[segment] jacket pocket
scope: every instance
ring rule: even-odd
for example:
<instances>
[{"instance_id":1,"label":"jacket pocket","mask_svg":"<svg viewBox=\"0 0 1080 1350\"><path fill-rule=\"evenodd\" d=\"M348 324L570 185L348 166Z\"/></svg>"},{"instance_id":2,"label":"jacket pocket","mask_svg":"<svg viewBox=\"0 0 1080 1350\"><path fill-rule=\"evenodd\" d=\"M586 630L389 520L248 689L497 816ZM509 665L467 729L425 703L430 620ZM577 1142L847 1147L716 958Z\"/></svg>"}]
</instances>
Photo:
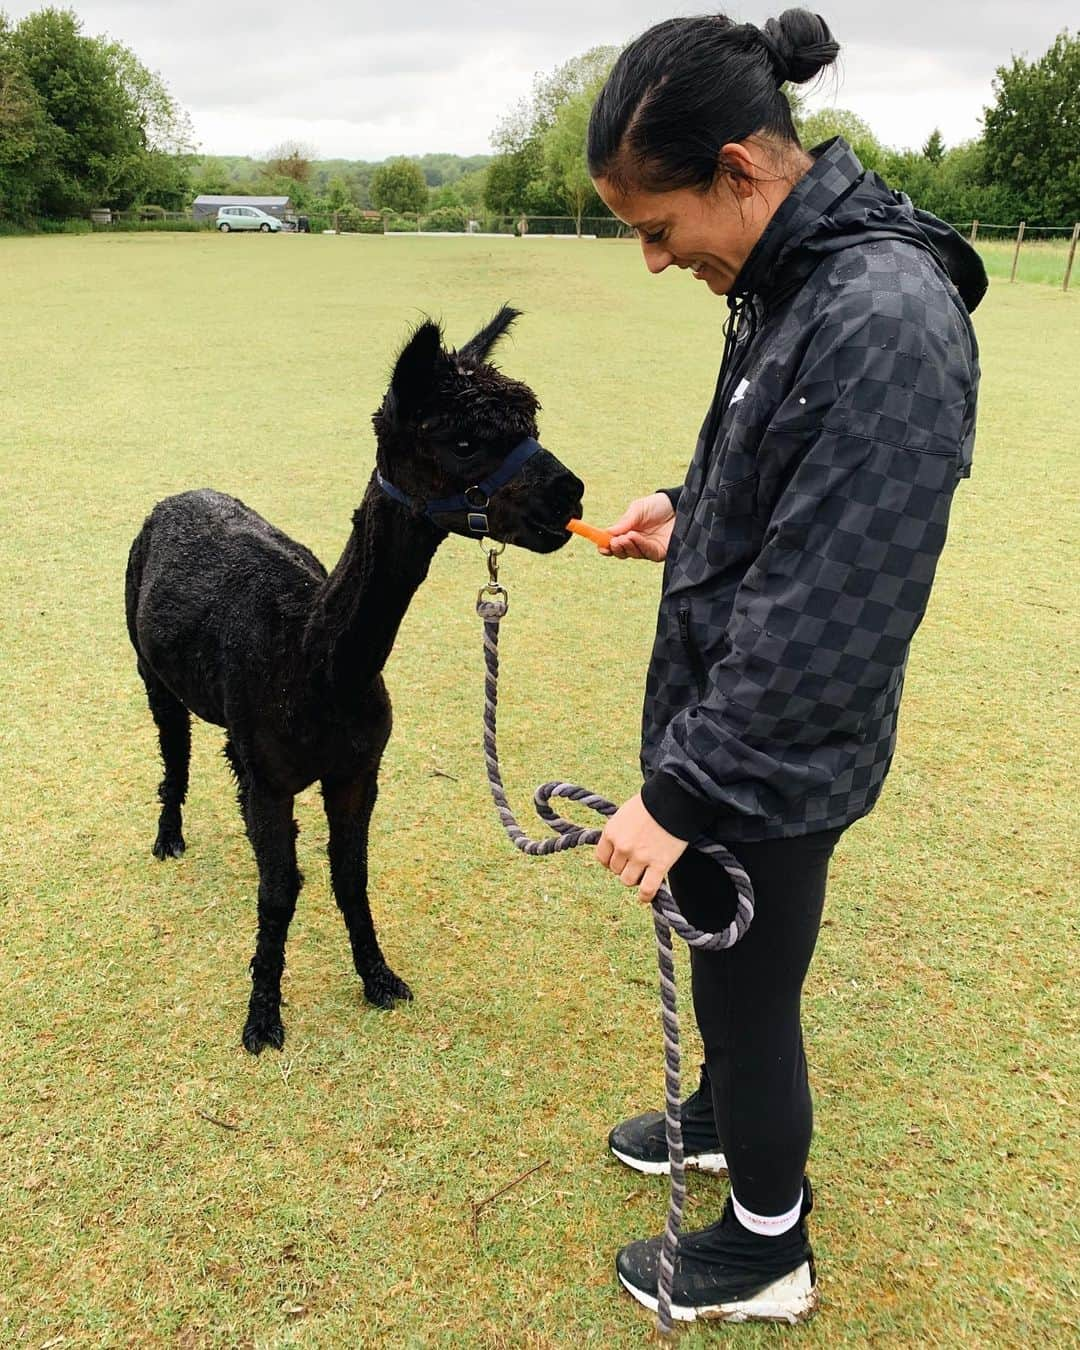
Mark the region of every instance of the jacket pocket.
<instances>
[{"instance_id":1,"label":"jacket pocket","mask_svg":"<svg viewBox=\"0 0 1080 1350\"><path fill-rule=\"evenodd\" d=\"M705 556L711 569L724 570L739 564L748 565L760 547L762 536L757 506L759 475L755 473L733 482L720 482L702 504L709 517L701 520Z\"/></svg>"},{"instance_id":2,"label":"jacket pocket","mask_svg":"<svg viewBox=\"0 0 1080 1350\"><path fill-rule=\"evenodd\" d=\"M680 603L677 614L679 636L687 663L693 675L696 684L699 702L704 699L707 686L707 672L704 659L695 641L690 620L690 602L685 600Z\"/></svg>"}]
</instances>

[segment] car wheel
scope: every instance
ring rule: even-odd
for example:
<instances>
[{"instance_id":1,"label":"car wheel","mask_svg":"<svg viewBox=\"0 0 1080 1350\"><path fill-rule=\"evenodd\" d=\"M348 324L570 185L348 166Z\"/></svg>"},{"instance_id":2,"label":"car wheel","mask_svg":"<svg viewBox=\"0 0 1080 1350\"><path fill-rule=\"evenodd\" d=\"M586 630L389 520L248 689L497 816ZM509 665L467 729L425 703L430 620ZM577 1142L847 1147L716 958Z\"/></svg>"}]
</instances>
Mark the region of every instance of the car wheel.
<instances>
[{"instance_id":1,"label":"car wheel","mask_svg":"<svg viewBox=\"0 0 1080 1350\"><path fill-rule=\"evenodd\" d=\"M221 222L218 226L219 231L225 233L230 232L230 225L226 222Z\"/></svg>"},{"instance_id":2,"label":"car wheel","mask_svg":"<svg viewBox=\"0 0 1080 1350\"><path fill-rule=\"evenodd\" d=\"M271 228L269 224L264 222L259 226L260 232L270 232Z\"/></svg>"}]
</instances>

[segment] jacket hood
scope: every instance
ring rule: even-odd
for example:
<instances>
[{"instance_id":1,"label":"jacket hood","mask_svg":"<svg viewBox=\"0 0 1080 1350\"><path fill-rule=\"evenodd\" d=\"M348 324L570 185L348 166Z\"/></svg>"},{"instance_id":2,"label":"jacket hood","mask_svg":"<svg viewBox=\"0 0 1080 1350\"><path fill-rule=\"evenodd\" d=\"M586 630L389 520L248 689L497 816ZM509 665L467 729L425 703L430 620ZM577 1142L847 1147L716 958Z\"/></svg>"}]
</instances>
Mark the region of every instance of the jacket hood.
<instances>
[{"instance_id":1,"label":"jacket hood","mask_svg":"<svg viewBox=\"0 0 1080 1350\"><path fill-rule=\"evenodd\" d=\"M987 289L987 275L979 255L952 227L931 214L914 207L907 195L891 190L876 173L866 171L843 138L837 137L809 151L815 162L774 214L736 279L731 292L733 297L757 294L769 302L798 289L825 256L859 244L885 238L906 240L928 252L951 280L968 312L974 311Z\"/></svg>"}]
</instances>

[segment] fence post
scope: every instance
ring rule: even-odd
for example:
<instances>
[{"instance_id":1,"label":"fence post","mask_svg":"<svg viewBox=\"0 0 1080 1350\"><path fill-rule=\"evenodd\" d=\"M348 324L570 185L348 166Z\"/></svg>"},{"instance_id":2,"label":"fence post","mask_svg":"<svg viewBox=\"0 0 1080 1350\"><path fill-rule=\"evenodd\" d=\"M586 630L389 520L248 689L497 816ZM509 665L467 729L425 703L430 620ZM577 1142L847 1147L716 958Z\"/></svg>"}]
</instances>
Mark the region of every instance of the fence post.
<instances>
[{"instance_id":1,"label":"fence post","mask_svg":"<svg viewBox=\"0 0 1080 1350\"><path fill-rule=\"evenodd\" d=\"M977 219L972 221L972 226L970 236L970 243L975 244L978 234L979 221Z\"/></svg>"},{"instance_id":2,"label":"fence post","mask_svg":"<svg viewBox=\"0 0 1080 1350\"><path fill-rule=\"evenodd\" d=\"M1080 238L1080 222L1076 222L1074 226L1071 238L1063 286L1064 291L1068 291L1075 256L1077 248L1078 238Z\"/></svg>"},{"instance_id":3,"label":"fence post","mask_svg":"<svg viewBox=\"0 0 1080 1350\"><path fill-rule=\"evenodd\" d=\"M339 226L339 213L336 209L333 213L333 226L335 237L340 233Z\"/></svg>"},{"instance_id":4,"label":"fence post","mask_svg":"<svg viewBox=\"0 0 1080 1350\"><path fill-rule=\"evenodd\" d=\"M1019 225L1010 280L1010 284L1015 281L1020 251L1025 232L1026 222L1021 221Z\"/></svg>"}]
</instances>

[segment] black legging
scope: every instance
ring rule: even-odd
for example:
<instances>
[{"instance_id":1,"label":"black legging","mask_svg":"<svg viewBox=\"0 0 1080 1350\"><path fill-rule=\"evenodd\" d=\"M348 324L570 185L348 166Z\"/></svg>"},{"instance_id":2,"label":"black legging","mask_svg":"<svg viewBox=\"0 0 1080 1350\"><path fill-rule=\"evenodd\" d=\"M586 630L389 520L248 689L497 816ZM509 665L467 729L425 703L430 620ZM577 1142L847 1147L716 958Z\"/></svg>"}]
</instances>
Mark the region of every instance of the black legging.
<instances>
[{"instance_id":1,"label":"black legging","mask_svg":"<svg viewBox=\"0 0 1080 1350\"><path fill-rule=\"evenodd\" d=\"M733 844L731 850L750 874L755 894L755 916L748 934L732 949L716 952L691 950L694 1009L704 1044L718 1134L729 1167L733 1193L750 1212L769 1217L789 1211L798 1198L810 1146L813 1116L800 1018L801 990L817 938L824 901L829 860L842 829L781 840ZM712 932L729 921L735 909L735 889L717 863L689 849L672 869L669 880L677 903L691 923Z\"/></svg>"}]
</instances>

